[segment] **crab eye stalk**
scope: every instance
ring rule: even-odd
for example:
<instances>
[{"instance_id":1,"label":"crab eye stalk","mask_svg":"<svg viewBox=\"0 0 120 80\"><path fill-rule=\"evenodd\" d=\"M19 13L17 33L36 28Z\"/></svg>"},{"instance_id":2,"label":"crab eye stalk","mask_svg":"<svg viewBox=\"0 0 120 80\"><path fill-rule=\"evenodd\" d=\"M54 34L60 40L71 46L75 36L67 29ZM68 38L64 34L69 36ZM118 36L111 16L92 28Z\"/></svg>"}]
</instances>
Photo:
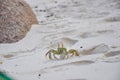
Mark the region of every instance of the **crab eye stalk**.
<instances>
[{"instance_id":1,"label":"crab eye stalk","mask_svg":"<svg viewBox=\"0 0 120 80\"><path fill-rule=\"evenodd\" d=\"M58 42L58 48L60 48L60 44Z\"/></svg>"}]
</instances>

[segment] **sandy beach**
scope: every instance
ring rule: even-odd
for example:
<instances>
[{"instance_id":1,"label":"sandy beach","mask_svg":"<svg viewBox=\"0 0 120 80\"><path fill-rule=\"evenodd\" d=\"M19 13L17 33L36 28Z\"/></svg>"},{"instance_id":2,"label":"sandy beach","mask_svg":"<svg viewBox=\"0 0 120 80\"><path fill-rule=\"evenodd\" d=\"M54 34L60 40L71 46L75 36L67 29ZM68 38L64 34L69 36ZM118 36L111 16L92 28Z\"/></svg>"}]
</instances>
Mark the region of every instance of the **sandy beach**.
<instances>
[{"instance_id":1,"label":"sandy beach","mask_svg":"<svg viewBox=\"0 0 120 80\"><path fill-rule=\"evenodd\" d=\"M26 36L26 37L18 42L9 44L0 44L0 62L2 62L2 64L0 64L0 70L6 73L11 76L16 80L120 80L120 70L119 72L120 66L120 4L119 6L120 1L118 0L25 0L31 7L32 9L35 13L39 22L39 24L37 25L33 25L31 29ZM61 60L50 60L45 57L45 54L51 49L57 49L59 41L60 42L62 42L67 50L72 49L73 49L77 50L80 54L80 56L76 56Z\"/></svg>"}]
</instances>

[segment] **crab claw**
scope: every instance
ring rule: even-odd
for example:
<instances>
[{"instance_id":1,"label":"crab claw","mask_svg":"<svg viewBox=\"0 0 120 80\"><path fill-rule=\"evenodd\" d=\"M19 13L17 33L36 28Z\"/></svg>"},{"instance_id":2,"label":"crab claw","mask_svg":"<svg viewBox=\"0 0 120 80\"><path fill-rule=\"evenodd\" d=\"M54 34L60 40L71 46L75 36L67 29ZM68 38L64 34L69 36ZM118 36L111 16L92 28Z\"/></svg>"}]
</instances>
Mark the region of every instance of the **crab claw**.
<instances>
[{"instance_id":1,"label":"crab claw","mask_svg":"<svg viewBox=\"0 0 120 80\"><path fill-rule=\"evenodd\" d=\"M71 49L67 52L72 55L69 56L71 57L75 55L76 56L80 56L79 52L77 50Z\"/></svg>"}]
</instances>

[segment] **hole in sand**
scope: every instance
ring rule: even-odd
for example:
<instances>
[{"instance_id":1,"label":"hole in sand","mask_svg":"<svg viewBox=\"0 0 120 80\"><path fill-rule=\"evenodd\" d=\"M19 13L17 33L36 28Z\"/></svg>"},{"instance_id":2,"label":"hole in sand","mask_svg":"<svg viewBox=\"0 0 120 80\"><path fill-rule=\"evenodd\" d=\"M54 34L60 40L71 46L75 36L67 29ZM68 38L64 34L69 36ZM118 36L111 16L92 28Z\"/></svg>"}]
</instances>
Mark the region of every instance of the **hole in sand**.
<instances>
[{"instance_id":1,"label":"hole in sand","mask_svg":"<svg viewBox=\"0 0 120 80\"><path fill-rule=\"evenodd\" d=\"M100 30L102 31L98 31L96 32L100 34L111 33L115 31L111 30Z\"/></svg>"},{"instance_id":2,"label":"hole in sand","mask_svg":"<svg viewBox=\"0 0 120 80\"><path fill-rule=\"evenodd\" d=\"M111 16L113 17L109 17L104 20L107 22L116 22L120 21L120 16Z\"/></svg>"},{"instance_id":3,"label":"hole in sand","mask_svg":"<svg viewBox=\"0 0 120 80\"><path fill-rule=\"evenodd\" d=\"M105 57L111 57L115 56L120 55L120 51L109 51L111 52L107 52L105 55L104 53Z\"/></svg>"},{"instance_id":4,"label":"hole in sand","mask_svg":"<svg viewBox=\"0 0 120 80\"><path fill-rule=\"evenodd\" d=\"M10 58L14 56L15 55L9 54L3 55L4 58Z\"/></svg>"},{"instance_id":5,"label":"hole in sand","mask_svg":"<svg viewBox=\"0 0 120 80\"><path fill-rule=\"evenodd\" d=\"M96 33L88 32L83 32L85 33L81 33L79 37L84 38L96 37L98 35Z\"/></svg>"}]
</instances>

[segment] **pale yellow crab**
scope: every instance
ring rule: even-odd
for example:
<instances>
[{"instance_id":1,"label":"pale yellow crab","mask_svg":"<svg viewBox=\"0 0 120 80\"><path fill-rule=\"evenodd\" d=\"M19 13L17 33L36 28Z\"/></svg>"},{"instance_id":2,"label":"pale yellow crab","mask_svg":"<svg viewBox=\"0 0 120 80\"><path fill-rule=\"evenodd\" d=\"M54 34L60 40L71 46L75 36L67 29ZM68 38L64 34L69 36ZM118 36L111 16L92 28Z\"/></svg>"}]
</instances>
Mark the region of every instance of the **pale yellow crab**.
<instances>
[{"instance_id":1,"label":"pale yellow crab","mask_svg":"<svg viewBox=\"0 0 120 80\"><path fill-rule=\"evenodd\" d=\"M50 59L66 59L73 56L80 56L79 52L77 50L73 49L71 49L67 51L67 50L64 46L62 42L62 46L61 48L58 42L58 46L57 50L51 49L46 53L46 57L48 57Z\"/></svg>"}]
</instances>

